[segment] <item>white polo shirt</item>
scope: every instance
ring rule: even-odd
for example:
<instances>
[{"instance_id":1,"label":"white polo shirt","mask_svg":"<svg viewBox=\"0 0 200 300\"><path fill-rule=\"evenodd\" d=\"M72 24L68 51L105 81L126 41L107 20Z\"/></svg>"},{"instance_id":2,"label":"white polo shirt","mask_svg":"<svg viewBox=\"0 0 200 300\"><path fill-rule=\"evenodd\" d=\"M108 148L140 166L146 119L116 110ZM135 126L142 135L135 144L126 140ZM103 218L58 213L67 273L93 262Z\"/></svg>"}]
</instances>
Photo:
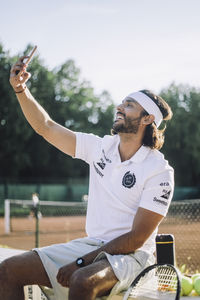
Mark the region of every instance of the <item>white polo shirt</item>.
<instances>
[{"instance_id":1,"label":"white polo shirt","mask_svg":"<svg viewBox=\"0 0 200 300\"><path fill-rule=\"evenodd\" d=\"M91 238L99 239L107 242L131 230L134 218L139 206L165 216L172 198L174 186L174 174L173 170L160 152L156 150L152 150L148 147L141 146L139 150L127 161L121 162L118 149L119 143L119 136L105 136L101 138L92 134L76 133L76 152L75 157L83 160L89 164L90 168L89 190L86 229L87 235ZM151 253L155 251L155 237L157 232L157 228L149 239L145 243L140 249Z\"/></svg>"}]
</instances>

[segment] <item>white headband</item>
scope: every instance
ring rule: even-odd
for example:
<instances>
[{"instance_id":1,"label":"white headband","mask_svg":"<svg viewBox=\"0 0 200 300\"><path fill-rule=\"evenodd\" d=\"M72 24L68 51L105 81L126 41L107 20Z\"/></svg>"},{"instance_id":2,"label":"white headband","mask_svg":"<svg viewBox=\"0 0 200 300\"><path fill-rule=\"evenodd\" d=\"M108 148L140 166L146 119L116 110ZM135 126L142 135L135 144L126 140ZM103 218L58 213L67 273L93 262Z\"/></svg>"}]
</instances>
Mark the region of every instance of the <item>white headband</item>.
<instances>
[{"instance_id":1,"label":"white headband","mask_svg":"<svg viewBox=\"0 0 200 300\"><path fill-rule=\"evenodd\" d=\"M157 105L156 105L152 99L145 94L141 92L135 92L130 94L126 97L129 97L137 101L149 114L154 115L155 119L154 121L157 127L160 125L163 119L162 113L161 112Z\"/></svg>"}]
</instances>

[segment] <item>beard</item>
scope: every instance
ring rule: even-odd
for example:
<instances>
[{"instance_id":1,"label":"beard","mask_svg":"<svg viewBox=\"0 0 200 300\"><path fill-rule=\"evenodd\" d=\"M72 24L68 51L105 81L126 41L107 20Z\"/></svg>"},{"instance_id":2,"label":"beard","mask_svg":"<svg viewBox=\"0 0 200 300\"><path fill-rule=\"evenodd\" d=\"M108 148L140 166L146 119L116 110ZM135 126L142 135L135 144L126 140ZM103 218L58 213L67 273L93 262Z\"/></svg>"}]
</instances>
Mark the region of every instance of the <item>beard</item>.
<instances>
[{"instance_id":1,"label":"beard","mask_svg":"<svg viewBox=\"0 0 200 300\"><path fill-rule=\"evenodd\" d=\"M132 133L136 134L138 131L140 123L142 117L141 116L137 118L134 118L124 117L124 122L119 123L117 122L114 123L112 129L113 129L115 133Z\"/></svg>"}]
</instances>

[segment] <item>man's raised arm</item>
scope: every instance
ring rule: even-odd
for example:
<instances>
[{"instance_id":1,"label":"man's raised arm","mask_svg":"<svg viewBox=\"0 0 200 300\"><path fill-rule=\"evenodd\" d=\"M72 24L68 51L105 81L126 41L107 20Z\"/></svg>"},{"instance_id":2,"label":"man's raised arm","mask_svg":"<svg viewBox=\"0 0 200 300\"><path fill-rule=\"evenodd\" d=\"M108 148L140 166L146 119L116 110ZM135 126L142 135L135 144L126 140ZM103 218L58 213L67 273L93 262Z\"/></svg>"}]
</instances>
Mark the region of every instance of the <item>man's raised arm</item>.
<instances>
[{"instance_id":1,"label":"man's raised arm","mask_svg":"<svg viewBox=\"0 0 200 300\"><path fill-rule=\"evenodd\" d=\"M60 125L51 119L47 112L43 108L34 98L26 86L26 82L27 82L31 75L26 70L27 65L23 62L28 56L22 56L17 63L12 66L10 76L10 83L14 90L16 94L22 110L27 120L34 130L45 139L50 143L66 154L73 156L75 155L76 137L74 132Z\"/></svg>"}]
</instances>

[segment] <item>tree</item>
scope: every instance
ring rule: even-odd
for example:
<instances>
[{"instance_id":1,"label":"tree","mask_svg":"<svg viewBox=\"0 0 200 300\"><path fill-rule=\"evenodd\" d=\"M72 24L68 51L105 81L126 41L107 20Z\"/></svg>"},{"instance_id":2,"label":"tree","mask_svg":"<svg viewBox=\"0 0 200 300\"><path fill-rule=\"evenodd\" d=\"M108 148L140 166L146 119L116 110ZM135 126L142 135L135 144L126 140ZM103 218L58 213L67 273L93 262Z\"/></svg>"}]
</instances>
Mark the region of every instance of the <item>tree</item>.
<instances>
[{"instance_id":1,"label":"tree","mask_svg":"<svg viewBox=\"0 0 200 300\"><path fill-rule=\"evenodd\" d=\"M199 140L200 132L200 124L199 120L200 112L200 90L186 85L179 85L171 84L169 87L162 90L160 95L167 101L171 107L173 112L173 117L168 126L166 133L166 142L163 148L163 150L175 170L176 185L183 186L195 186L199 185L200 173L200 138Z\"/></svg>"},{"instance_id":2,"label":"tree","mask_svg":"<svg viewBox=\"0 0 200 300\"><path fill-rule=\"evenodd\" d=\"M1 138L0 153L0 177L31 178L63 178L79 176L85 176L88 171L84 163L72 160L49 144L36 134L25 119L17 102L16 97L9 84L9 74L11 65L18 58L14 57L9 57L9 53L4 51L2 44L0 47L0 134ZM38 56L34 56L30 66L32 76L28 84L28 86L34 96L47 111L53 119L62 125L76 131L93 132L91 133L102 135L109 132L112 125L114 106L109 94L105 91L99 95L95 95L94 91L89 82L80 79L80 71L75 65L74 60L69 60L53 70L49 70ZM32 46L29 44L22 55L29 53Z\"/></svg>"}]
</instances>

